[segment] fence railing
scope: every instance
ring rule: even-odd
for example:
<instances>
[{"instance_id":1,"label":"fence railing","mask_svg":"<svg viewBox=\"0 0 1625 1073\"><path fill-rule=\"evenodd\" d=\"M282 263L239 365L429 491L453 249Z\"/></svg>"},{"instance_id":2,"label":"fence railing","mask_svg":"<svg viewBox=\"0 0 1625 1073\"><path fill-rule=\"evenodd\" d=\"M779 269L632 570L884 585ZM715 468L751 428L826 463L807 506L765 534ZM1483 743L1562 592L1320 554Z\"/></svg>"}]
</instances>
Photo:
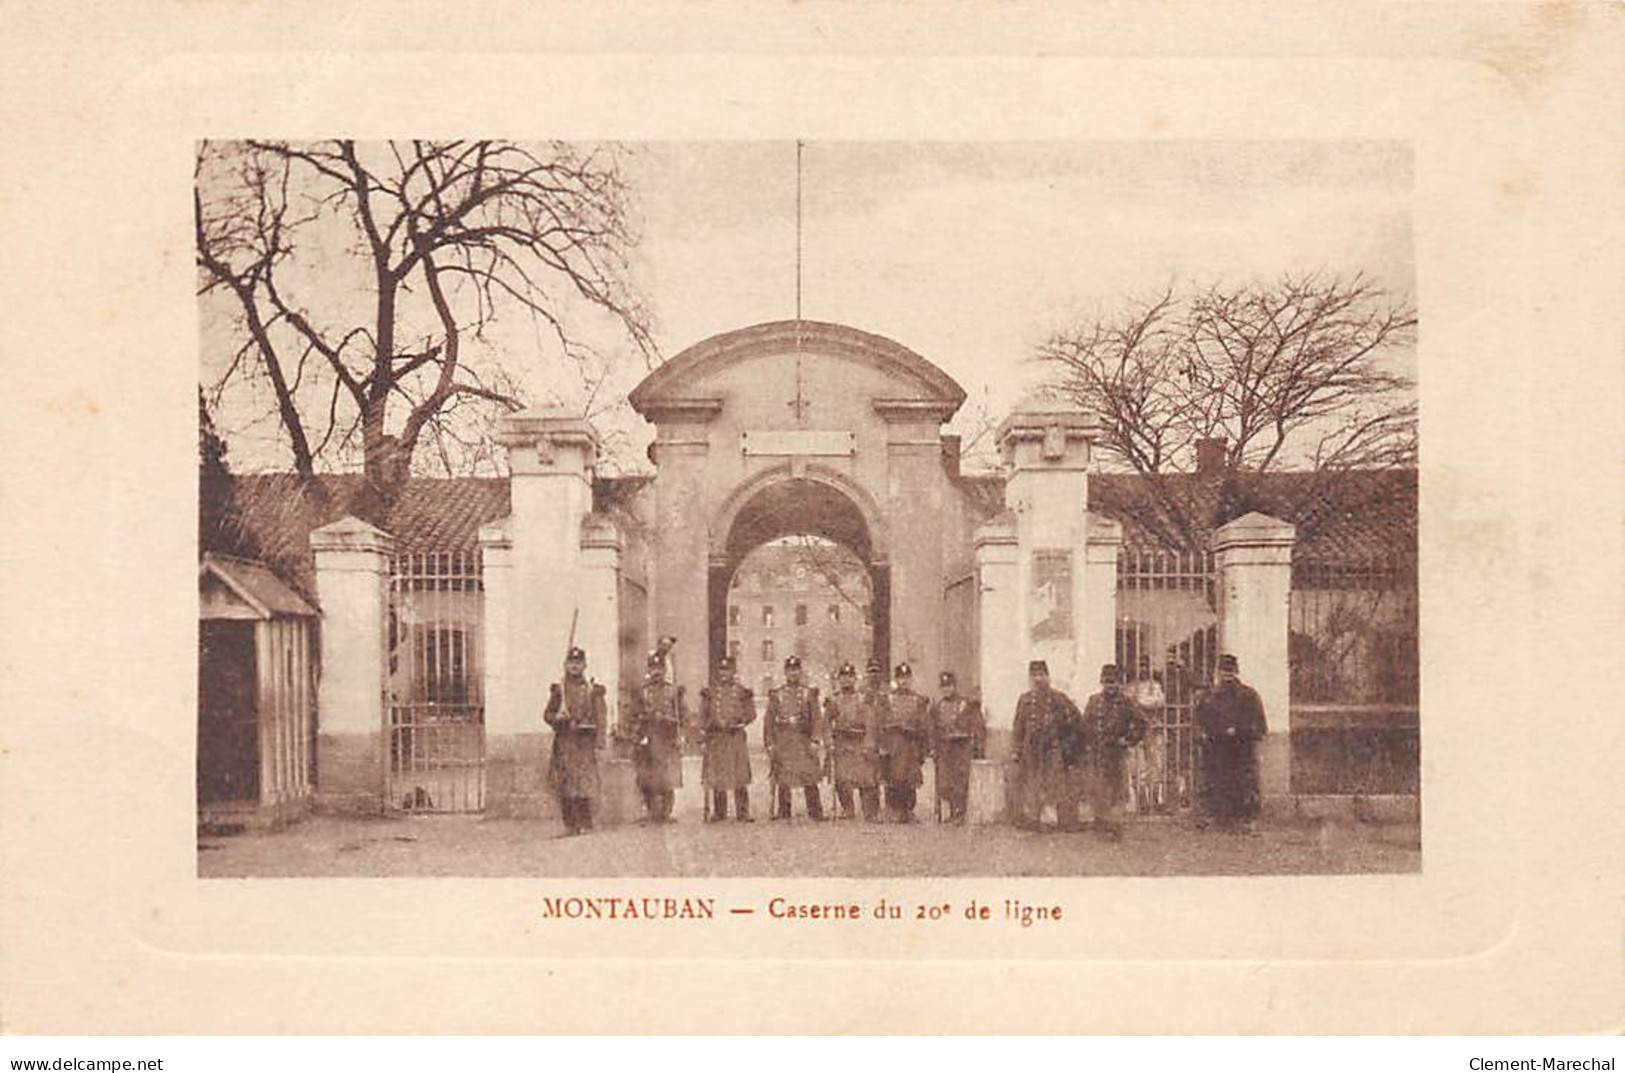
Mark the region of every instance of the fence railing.
<instances>
[{"instance_id":1,"label":"fence railing","mask_svg":"<svg viewBox=\"0 0 1625 1073\"><path fill-rule=\"evenodd\" d=\"M1294 704L1416 704L1419 685L1418 603L1414 562L1374 557L1333 562L1312 561L1294 562L1289 623L1289 659L1291 666L1291 694Z\"/></svg>"},{"instance_id":2,"label":"fence railing","mask_svg":"<svg viewBox=\"0 0 1625 1073\"><path fill-rule=\"evenodd\" d=\"M482 561L478 552L411 551L392 558L387 619L388 654L386 692L389 742L388 801L391 807L409 811L459 812L478 811L484 807L483 596Z\"/></svg>"}]
</instances>

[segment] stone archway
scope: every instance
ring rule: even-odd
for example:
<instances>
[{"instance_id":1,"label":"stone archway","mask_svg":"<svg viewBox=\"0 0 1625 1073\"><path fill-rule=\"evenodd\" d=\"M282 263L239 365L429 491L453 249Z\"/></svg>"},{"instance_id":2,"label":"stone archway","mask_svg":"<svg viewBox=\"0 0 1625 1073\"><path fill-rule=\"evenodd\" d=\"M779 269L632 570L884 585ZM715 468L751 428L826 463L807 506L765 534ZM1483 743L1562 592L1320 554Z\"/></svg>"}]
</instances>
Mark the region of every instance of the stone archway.
<instances>
[{"instance_id":1,"label":"stone archway","mask_svg":"<svg viewBox=\"0 0 1625 1073\"><path fill-rule=\"evenodd\" d=\"M678 665L678 679L692 688L701 685L723 649L728 579L747 551L779 536L808 533L849 547L869 569L875 655L889 665L907 659L925 676L943 667L951 631L972 629L965 617L943 614L947 583L972 569L969 514L954 482L954 440L941 432L966 396L953 380L917 353L891 340L845 326L811 321L788 321L754 326L707 339L674 357L635 388L628 400L657 430L649 455L657 470L644 501L653 545L650 558L651 634L703 640L685 651L706 654Z\"/></svg>"},{"instance_id":2,"label":"stone archway","mask_svg":"<svg viewBox=\"0 0 1625 1073\"><path fill-rule=\"evenodd\" d=\"M735 490L712 529L712 543L707 575L707 632L709 661L713 666L726 649L728 608L732 579L748 555L762 545L785 536L806 535L819 537L848 549L867 567L872 613L872 655L885 660L889 654L892 617L890 567L886 558L884 524L871 499L837 473L817 467L792 467L787 465L768 470Z\"/></svg>"}]
</instances>

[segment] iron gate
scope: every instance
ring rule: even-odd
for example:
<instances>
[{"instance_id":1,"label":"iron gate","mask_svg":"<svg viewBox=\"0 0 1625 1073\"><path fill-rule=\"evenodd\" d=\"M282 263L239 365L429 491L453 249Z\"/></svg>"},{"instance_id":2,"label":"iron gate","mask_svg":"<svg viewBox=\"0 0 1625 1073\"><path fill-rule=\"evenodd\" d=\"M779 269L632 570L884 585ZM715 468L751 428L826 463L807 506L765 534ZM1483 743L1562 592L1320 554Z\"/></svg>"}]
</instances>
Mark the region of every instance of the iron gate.
<instances>
[{"instance_id":1,"label":"iron gate","mask_svg":"<svg viewBox=\"0 0 1625 1073\"><path fill-rule=\"evenodd\" d=\"M419 812L476 812L483 809L485 793L485 749L483 693L483 585L479 552L410 552L392 557L387 616L388 653L386 692L388 754L386 798L391 808Z\"/></svg>"},{"instance_id":2,"label":"iron gate","mask_svg":"<svg viewBox=\"0 0 1625 1073\"><path fill-rule=\"evenodd\" d=\"M1147 707L1151 725L1142 744L1132 751L1127 761L1128 808L1139 813L1171 812L1191 807L1194 801L1197 739L1192 717L1195 696L1212 682L1218 655L1214 556L1210 554L1124 549L1118 557L1116 628L1116 659L1125 676L1125 688Z\"/></svg>"}]
</instances>

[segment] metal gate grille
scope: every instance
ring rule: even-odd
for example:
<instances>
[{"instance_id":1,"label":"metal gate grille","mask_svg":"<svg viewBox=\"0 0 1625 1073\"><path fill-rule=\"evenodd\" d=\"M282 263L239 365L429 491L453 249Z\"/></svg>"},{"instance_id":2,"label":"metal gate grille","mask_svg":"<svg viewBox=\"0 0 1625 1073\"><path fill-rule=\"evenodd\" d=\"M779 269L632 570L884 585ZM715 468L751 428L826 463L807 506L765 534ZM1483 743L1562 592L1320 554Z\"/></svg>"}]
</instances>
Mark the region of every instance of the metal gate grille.
<instances>
[{"instance_id":1,"label":"metal gate grille","mask_svg":"<svg viewBox=\"0 0 1625 1073\"><path fill-rule=\"evenodd\" d=\"M420 812L476 812L485 806L485 757L482 658L483 585L479 552L411 552L392 558L387 620L388 656L386 694L388 746L387 800L392 808Z\"/></svg>"},{"instance_id":2,"label":"metal gate grille","mask_svg":"<svg viewBox=\"0 0 1625 1073\"><path fill-rule=\"evenodd\" d=\"M1148 708L1151 724L1143 743L1129 754L1127 766L1129 808L1139 813L1170 812L1191 807L1195 792L1196 735L1191 715L1196 694L1212 682L1218 655L1214 561L1210 553L1123 550L1118 559L1116 659L1125 676L1125 688Z\"/></svg>"}]
</instances>

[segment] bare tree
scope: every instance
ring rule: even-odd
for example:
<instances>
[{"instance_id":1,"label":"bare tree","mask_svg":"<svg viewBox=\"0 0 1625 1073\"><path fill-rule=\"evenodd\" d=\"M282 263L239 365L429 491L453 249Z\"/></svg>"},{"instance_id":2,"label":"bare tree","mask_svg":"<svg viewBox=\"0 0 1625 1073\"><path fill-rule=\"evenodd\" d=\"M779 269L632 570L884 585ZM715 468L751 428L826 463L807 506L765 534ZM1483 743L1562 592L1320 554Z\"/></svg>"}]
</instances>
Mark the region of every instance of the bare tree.
<instances>
[{"instance_id":1,"label":"bare tree","mask_svg":"<svg viewBox=\"0 0 1625 1073\"><path fill-rule=\"evenodd\" d=\"M362 143L206 142L198 150L194 208L200 295L226 294L240 323L242 341L220 381L253 374L268 383L296 470L311 484L319 461L339 451L358 449L370 490L385 503L397 495L420 448L429 448L445 469L480 449L479 423L522 404L522 388L509 368L482 346L486 330L503 311L518 311L546 329L565 361L602 380L599 356L570 320L573 310L605 312L646 361L654 360L646 312L627 282L628 253L635 244L619 148L552 143L542 147L490 141Z\"/></svg>"},{"instance_id":2,"label":"bare tree","mask_svg":"<svg viewBox=\"0 0 1625 1073\"><path fill-rule=\"evenodd\" d=\"M1171 288L1113 315L1055 333L1039 347L1039 358L1054 367L1053 390L1095 412L1104 427L1100 446L1110 462L1145 477L1160 538L1176 546L1196 548L1210 528L1245 510L1255 476L1290 466L1324 474L1340 470L1413 465L1416 451L1416 408L1413 382L1394 367L1393 354L1413 342L1417 315L1408 303L1394 301L1362 274L1347 278L1311 274L1229 288L1214 286L1179 294ZM1203 496L1191 482L1159 480L1160 475L1194 470L1200 445L1208 454L1219 495ZM1316 494L1316 482L1305 482L1299 493Z\"/></svg>"}]
</instances>

